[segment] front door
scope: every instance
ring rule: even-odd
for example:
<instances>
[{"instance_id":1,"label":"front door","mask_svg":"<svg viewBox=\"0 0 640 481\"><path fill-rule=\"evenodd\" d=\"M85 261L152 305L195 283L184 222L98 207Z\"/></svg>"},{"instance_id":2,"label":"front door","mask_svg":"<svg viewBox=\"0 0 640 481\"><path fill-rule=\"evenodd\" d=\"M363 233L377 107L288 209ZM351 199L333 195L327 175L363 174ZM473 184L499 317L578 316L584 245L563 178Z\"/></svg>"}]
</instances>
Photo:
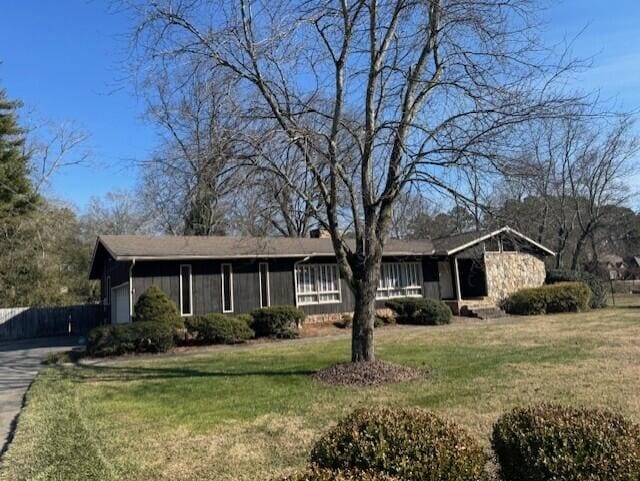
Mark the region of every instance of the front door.
<instances>
[{"instance_id":1,"label":"front door","mask_svg":"<svg viewBox=\"0 0 640 481\"><path fill-rule=\"evenodd\" d=\"M438 261L439 280L440 294L442 299L451 299L455 297L454 292L452 279L451 266L449 260Z\"/></svg>"}]
</instances>

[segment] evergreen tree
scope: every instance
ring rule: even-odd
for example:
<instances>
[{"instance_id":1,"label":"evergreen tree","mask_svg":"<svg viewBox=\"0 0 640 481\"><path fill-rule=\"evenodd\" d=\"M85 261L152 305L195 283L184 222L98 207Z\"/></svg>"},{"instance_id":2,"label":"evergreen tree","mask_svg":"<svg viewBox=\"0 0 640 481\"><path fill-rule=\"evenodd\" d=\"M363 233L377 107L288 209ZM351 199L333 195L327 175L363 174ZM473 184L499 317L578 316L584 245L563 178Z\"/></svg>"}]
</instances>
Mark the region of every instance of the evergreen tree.
<instances>
[{"instance_id":1,"label":"evergreen tree","mask_svg":"<svg viewBox=\"0 0 640 481\"><path fill-rule=\"evenodd\" d=\"M24 132L18 125L16 109L20 106L19 102L7 99L5 91L0 90L0 221L4 221L21 216L33 210L37 201L37 196L34 191L29 175L29 158L24 147L25 143Z\"/></svg>"}]
</instances>

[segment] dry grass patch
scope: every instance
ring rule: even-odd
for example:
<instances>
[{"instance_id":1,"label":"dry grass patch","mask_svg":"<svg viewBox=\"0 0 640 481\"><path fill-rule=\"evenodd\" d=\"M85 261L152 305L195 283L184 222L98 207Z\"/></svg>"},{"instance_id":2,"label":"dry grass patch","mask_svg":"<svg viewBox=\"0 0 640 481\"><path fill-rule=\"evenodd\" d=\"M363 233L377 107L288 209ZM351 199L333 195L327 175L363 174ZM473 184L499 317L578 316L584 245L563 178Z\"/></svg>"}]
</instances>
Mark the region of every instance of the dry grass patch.
<instances>
[{"instance_id":1,"label":"dry grass patch","mask_svg":"<svg viewBox=\"0 0 640 481\"><path fill-rule=\"evenodd\" d=\"M640 422L640 308L621 307L585 313L521 318L435 327L387 327L377 333L377 358L420 370L429 369L429 378L399 384L359 388L322 385L309 378L312 373L350 358L348 336L310 339L157 358L135 358L93 367L61 367L46 369L36 380L13 443L0 465L0 480L181 480L263 480L305 465L310 445L324 430L356 407L379 405L425 407L462 425L487 446L491 427L500 414L515 406L542 401L609 407Z\"/></svg>"}]
</instances>

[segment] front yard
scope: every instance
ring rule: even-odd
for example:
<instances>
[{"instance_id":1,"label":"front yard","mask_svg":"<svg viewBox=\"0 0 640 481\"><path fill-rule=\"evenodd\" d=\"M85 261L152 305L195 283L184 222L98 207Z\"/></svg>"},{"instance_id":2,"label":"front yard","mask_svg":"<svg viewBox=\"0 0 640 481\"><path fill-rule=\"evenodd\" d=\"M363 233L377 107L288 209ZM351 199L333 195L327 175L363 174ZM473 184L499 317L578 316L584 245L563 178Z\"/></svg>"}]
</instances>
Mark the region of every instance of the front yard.
<instances>
[{"instance_id":1,"label":"front yard","mask_svg":"<svg viewBox=\"0 0 640 481\"><path fill-rule=\"evenodd\" d=\"M324 387L308 377L311 372L349 358L349 337L315 338L153 358L136 358L90 367L48 368L35 380L13 441L0 466L0 480L232 480L265 480L304 464L312 441L328 426L357 406L374 404L423 406L456 420L486 444L492 425L498 415L515 405L544 401L607 406L640 422L640 305L627 301L624 306L586 313L475 322L441 327L386 327L377 333L378 358L429 370L426 380L375 388Z\"/></svg>"}]
</instances>

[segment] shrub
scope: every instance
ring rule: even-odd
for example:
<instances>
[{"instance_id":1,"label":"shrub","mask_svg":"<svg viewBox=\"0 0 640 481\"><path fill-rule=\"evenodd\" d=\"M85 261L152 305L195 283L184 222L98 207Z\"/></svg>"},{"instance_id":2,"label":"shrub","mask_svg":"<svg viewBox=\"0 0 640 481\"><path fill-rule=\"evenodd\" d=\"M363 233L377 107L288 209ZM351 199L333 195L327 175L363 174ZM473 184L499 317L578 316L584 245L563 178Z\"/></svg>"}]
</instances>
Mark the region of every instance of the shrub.
<instances>
[{"instance_id":1,"label":"shrub","mask_svg":"<svg viewBox=\"0 0 640 481\"><path fill-rule=\"evenodd\" d=\"M173 301L172 302L163 290L153 284L140 296L134 307L134 313L133 322L150 322L163 323L171 326L177 329L183 329L184 325L177 307Z\"/></svg>"},{"instance_id":2,"label":"shrub","mask_svg":"<svg viewBox=\"0 0 640 481\"><path fill-rule=\"evenodd\" d=\"M585 481L589 480L628 481L640 479L640 428L626 420L621 416L605 410L583 409L553 405L541 405L522 409L516 409L502 416L493 427L492 444L499 463L502 477L506 481L534 481L552 480Z\"/></svg>"},{"instance_id":3,"label":"shrub","mask_svg":"<svg viewBox=\"0 0 640 481\"><path fill-rule=\"evenodd\" d=\"M336 471L314 467L313 466L301 471L279 479L282 481L399 481L398 479L388 475L380 473L361 471Z\"/></svg>"},{"instance_id":4,"label":"shrub","mask_svg":"<svg viewBox=\"0 0 640 481\"><path fill-rule=\"evenodd\" d=\"M396 313L396 321L400 324L433 325L438 325L447 324L450 322L452 315L451 309L443 301L431 299L407 297L390 300L385 303L386 306Z\"/></svg>"},{"instance_id":5,"label":"shrub","mask_svg":"<svg viewBox=\"0 0 640 481\"><path fill-rule=\"evenodd\" d=\"M377 409L359 409L343 420L316 443L311 452L311 462L320 468L335 470L362 470L383 473L409 481L433 480L448 481L468 481L486 479L485 468L487 456L481 447L464 431L452 423L445 421L426 411L418 409L400 409L381 408Z\"/></svg>"},{"instance_id":6,"label":"shrub","mask_svg":"<svg viewBox=\"0 0 640 481\"><path fill-rule=\"evenodd\" d=\"M251 314L253 320L251 326L257 337L286 338L293 338L298 336L298 332L297 327L303 322L305 315L302 310L293 306L283 305L279 306L274 306L256 309Z\"/></svg>"},{"instance_id":7,"label":"shrub","mask_svg":"<svg viewBox=\"0 0 640 481\"><path fill-rule=\"evenodd\" d=\"M607 285L603 280L591 273L581 271L561 270L548 270L545 282L548 284L555 284L561 282L583 282L587 284L591 290L592 295L590 301L590 308L599 308L606 307L607 303Z\"/></svg>"},{"instance_id":8,"label":"shrub","mask_svg":"<svg viewBox=\"0 0 640 481\"><path fill-rule=\"evenodd\" d=\"M588 309L591 293L587 285L582 282L565 282L520 290L508 297L504 304L505 309L511 314L530 315L535 315L556 312L580 312Z\"/></svg>"},{"instance_id":9,"label":"shrub","mask_svg":"<svg viewBox=\"0 0 640 481\"><path fill-rule=\"evenodd\" d=\"M196 316L186 319L185 324L188 332L194 337L197 342L205 344L232 344L241 343L254 337L254 333L245 320L221 314L208 314L210 315Z\"/></svg>"},{"instance_id":10,"label":"shrub","mask_svg":"<svg viewBox=\"0 0 640 481\"><path fill-rule=\"evenodd\" d=\"M339 321L334 322L335 326L341 329L344 329L351 328L353 323L353 319L351 315L349 314L344 314Z\"/></svg>"},{"instance_id":11,"label":"shrub","mask_svg":"<svg viewBox=\"0 0 640 481\"><path fill-rule=\"evenodd\" d=\"M141 321L129 324L120 324L101 326L94 328L87 337L87 352L92 356L99 357L120 355L128 353L164 352L174 347L174 330L170 325L157 322L144 322Z\"/></svg>"}]
</instances>

